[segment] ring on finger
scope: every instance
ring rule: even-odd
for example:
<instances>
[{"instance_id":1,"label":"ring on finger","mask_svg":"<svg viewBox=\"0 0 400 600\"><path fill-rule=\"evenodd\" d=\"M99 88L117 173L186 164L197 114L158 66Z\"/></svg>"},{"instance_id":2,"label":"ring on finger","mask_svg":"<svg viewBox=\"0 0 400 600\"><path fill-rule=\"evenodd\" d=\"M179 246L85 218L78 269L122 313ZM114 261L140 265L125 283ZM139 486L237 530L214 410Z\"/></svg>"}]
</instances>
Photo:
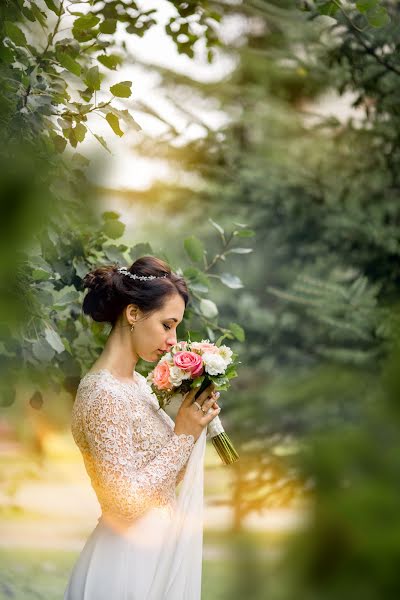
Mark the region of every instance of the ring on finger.
<instances>
[{"instance_id":1,"label":"ring on finger","mask_svg":"<svg viewBox=\"0 0 400 600\"><path fill-rule=\"evenodd\" d=\"M198 407L197 410L202 410L202 408L200 404L196 401L195 401L192 403Z\"/></svg>"}]
</instances>

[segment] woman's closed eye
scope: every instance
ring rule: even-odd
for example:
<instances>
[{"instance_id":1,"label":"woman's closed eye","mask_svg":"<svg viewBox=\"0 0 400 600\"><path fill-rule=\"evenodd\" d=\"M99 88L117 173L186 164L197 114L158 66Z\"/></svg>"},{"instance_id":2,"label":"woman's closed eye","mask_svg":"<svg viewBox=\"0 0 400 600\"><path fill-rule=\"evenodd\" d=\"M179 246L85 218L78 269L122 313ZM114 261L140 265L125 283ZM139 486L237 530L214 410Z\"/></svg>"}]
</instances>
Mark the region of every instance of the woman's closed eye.
<instances>
[{"instance_id":1,"label":"woman's closed eye","mask_svg":"<svg viewBox=\"0 0 400 600\"><path fill-rule=\"evenodd\" d=\"M171 327L165 324L163 324L166 329L169 330L171 329Z\"/></svg>"}]
</instances>

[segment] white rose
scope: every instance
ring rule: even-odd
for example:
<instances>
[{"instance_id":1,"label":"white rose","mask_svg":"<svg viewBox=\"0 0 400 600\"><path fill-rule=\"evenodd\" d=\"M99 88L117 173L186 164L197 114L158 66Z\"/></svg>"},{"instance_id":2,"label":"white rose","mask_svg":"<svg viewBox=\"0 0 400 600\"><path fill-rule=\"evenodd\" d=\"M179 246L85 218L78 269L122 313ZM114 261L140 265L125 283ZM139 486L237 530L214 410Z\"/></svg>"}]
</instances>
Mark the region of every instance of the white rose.
<instances>
[{"instance_id":1,"label":"white rose","mask_svg":"<svg viewBox=\"0 0 400 600\"><path fill-rule=\"evenodd\" d=\"M225 362L225 366L227 366L232 362L232 358L233 353L231 349L227 346L223 345L219 347L219 354Z\"/></svg>"},{"instance_id":2,"label":"white rose","mask_svg":"<svg viewBox=\"0 0 400 600\"><path fill-rule=\"evenodd\" d=\"M226 367L224 359L218 354L213 353L209 352L205 352L202 356L203 361L205 366L205 371L211 375L216 375L220 374L224 372Z\"/></svg>"},{"instance_id":3,"label":"white rose","mask_svg":"<svg viewBox=\"0 0 400 600\"><path fill-rule=\"evenodd\" d=\"M172 366L171 368L170 366L170 371L169 380L174 387L181 385L181 384L184 379L189 379L190 377L190 373L183 370L176 366Z\"/></svg>"}]
</instances>

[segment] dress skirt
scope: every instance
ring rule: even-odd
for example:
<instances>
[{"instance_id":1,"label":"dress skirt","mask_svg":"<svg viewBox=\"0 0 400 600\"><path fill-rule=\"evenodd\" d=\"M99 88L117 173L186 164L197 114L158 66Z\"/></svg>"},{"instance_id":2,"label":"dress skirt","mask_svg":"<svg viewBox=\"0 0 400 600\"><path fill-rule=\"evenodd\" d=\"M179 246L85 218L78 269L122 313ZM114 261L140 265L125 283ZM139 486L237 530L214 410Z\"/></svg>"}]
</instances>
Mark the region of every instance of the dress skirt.
<instances>
[{"instance_id":1,"label":"dress skirt","mask_svg":"<svg viewBox=\"0 0 400 600\"><path fill-rule=\"evenodd\" d=\"M206 439L206 431L204 430L196 442L189 458L179 494L175 504L152 508L123 530L117 528L102 514L97 525L89 537L73 568L64 596L64 600L201 600L202 549L203 539L203 506L204 458Z\"/></svg>"}]
</instances>

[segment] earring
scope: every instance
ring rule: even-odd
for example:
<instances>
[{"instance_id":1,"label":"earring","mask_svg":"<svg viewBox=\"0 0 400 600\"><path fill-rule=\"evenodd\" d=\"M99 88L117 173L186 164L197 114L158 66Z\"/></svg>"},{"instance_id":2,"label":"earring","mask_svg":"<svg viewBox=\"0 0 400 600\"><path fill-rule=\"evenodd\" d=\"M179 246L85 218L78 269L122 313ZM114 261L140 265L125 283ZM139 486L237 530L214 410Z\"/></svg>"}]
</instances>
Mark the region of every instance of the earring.
<instances>
[{"instance_id":1,"label":"earring","mask_svg":"<svg viewBox=\"0 0 400 600\"><path fill-rule=\"evenodd\" d=\"M132 332L134 328L134 324L132 322L130 330Z\"/></svg>"}]
</instances>

